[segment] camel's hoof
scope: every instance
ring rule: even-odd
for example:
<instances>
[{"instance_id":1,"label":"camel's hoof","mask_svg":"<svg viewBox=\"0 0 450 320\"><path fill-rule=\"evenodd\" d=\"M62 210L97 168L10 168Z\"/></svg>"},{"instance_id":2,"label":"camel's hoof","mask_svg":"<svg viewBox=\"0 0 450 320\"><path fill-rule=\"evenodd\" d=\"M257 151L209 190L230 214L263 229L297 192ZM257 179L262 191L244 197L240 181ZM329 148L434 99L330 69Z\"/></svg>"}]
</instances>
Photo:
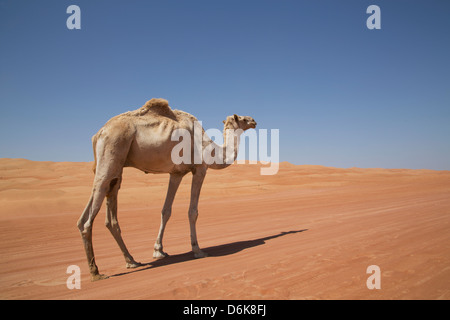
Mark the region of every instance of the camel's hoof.
<instances>
[{"instance_id":1,"label":"camel's hoof","mask_svg":"<svg viewBox=\"0 0 450 320\"><path fill-rule=\"evenodd\" d=\"M202 258L210 256L209 255L208 253L201 251L197 252L195 252L194 255L194 257L198 259L198 258Z\"/></svg>"},{"instance_id":2,"label":"camel's hoof","mask_svg":"<svg viewBox=\"0 0 450 320\"><path fill-rule=\"evenodd\" d=\"M168 254L162 251L157 251L155 250L153 254L153 258L156 259L161 259L166 257L169 256Z\"/></svg>"},{"instance_id":3,"label":"camel's hoof","mask_svg":"<svg viewBox=\"0 0 450 320\"><path fill-rule=\"evenodd\" d=\"M95 274L91 275L91 281L96 281L106 279L108 278L108 276L103 274Z\"/></svg>"},{"instance_id":4,"label":"camel's hoof","mask_svg":"<svg viewBox=\"0 0 450 320\"><path fill-rule=\"evenodd\" d=\"M138 267L142 266L144 265L139 262L132 262L130 263L126 263L126 268L129 269L137 268Z\"/></svg>"}]
</instances>

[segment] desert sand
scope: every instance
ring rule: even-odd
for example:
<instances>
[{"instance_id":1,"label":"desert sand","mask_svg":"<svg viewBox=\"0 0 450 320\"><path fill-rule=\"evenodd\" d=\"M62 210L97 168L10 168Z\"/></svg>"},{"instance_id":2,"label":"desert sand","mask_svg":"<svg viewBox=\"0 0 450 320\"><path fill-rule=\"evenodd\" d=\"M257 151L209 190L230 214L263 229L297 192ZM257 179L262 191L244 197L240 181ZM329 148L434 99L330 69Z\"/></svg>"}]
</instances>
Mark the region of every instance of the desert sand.
<instances>
[{"instance_id":1,"label":"desert sand","mask_svg":"<svg viewBox=\"0 0 450 320\"><path fill-rule=\"evenodd\" d=\"M108 275L108 279L91 282L84 251L76 223L89 198L93 178L92 163L76 163L38 162L21 159L0 159L0 299L450 299L450 171L391 169L346 169L281 163L278 175L260 176L260 165L234 165L222 171L209 170L201 193L197 229L200 247L211 256L195 260L191 251L187 216L191 177L186 176L175 199L172 214L165 233L164 248L171 256L160 260L153 260L152 255L169 176L147 174L125 167L119 198L119 220L124 240L135 259L146 265L135 269L126 269L123 257L116 243L104 225L105 205L95 220L93 239L96 260L101 273ZM67 289L67 268L70 264L81 267L81 289ZM369 265L379 265L381 289L369 290L366 285Z\"/></svg>"}]
</instances>

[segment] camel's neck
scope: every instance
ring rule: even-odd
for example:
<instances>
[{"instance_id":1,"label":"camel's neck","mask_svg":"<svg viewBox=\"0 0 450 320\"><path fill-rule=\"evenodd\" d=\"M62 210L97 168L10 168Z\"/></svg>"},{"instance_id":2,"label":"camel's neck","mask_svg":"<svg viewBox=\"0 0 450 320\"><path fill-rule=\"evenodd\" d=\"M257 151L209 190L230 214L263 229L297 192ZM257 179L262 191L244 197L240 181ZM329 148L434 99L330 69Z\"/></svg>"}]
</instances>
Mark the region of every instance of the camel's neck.
<instances>
[{"instance_id":1,"label":"camel's neck","mask_svg":"<svg viewBox=\"0 0 450 320\"><path fill-rule=\"evenodd\" d=\"M222 149L223 153L222 152L223 160L218 163L213 163L209 165L209 168L214 169L223 169L233 164L236 159L238 154L240 141L240 137L244 130L238 128L234 128L233 124L229 123L224 126L223 135L224 144L221 146L217 146L218 149Z\"/></svg>"}]
</instances>

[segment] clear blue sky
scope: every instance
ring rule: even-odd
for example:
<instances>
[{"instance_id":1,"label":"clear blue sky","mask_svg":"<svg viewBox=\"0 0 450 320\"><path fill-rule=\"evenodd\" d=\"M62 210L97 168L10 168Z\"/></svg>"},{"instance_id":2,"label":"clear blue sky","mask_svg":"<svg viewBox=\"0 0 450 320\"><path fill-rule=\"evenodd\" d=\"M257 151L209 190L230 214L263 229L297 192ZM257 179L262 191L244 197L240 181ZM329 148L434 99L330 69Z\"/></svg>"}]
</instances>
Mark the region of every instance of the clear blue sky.
<instances>
[{"instance_id":1,"label":"clear blue sky","mask_svg":"<svg viewBox=\"0 0 450 320\"><path fill-rule=\"evenodd\" d=\"M32 1L0 0L0 157L58 161L89 161L93 159L90 137L112 116L139 107L151 97L166 97L172 106L196 115L206 128L222 128L222 120L233 113L254 116L260 129L280 129L280 160L300 164L313 164L341 167L365 167L450 169L450 1L441 0L429 1L340 0L324 1L207 0L173 1ZM381 30L368 30L366 9L371 3L381 7ZM81 9L81 30L68 30L66 7L76 3Z\"/></svg>"}]
</instances>

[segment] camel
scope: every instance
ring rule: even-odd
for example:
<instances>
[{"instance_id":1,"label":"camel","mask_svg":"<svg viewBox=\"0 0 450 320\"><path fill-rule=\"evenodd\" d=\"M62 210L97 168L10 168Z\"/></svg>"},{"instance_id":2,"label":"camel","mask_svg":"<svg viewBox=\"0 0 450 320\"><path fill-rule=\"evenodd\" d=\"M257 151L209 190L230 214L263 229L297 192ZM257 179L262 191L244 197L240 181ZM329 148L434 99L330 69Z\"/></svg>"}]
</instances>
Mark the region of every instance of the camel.
<instances>
[{"instance_id":1,"label":"camel","mask_svg":"<svg viewBox=\"0 0 450 320\"><path fill-rule=\"evenodd\" d=\"M166 197L161 214L161 223L154 247L153 258L160 259L169 255L163 251L163 236L166 225L171 215L172 205L175 195L183 177L190 171L193 175L191 189L190 204L188 212L192 250L195 258L201 258L208 255L199 248L196 231L196 223L198 215L198 206L200 191L208 168L215 169L223 169L233 163L237 156L239 145L239 137L245 130L256 127L256 122L252 117L234 115L228 116L224 122L224 144L220 146L216 145L201 129L203 136L199 147L203 150L212 146L214 150L222 150L223 161L191 161L175 164L171 157L173 148L180 142L173 139L172 134L178 129L190 133L191 139L190 143L194 141L194 130L197 120L193 115L179 110L171 109L167 100L153 98L145 103L141 108L121 114L110 119L92 138L94 157L94 165L93 170L95 174L91 195L87 205L77 223L85 249L90 273L93 281L108 277L100 274L95 261L92 239L92 228L94 220L106 196L106 217L105 224L118 244L124 256L127 268L135 268L143 265L131 256L122 238L117 216L117 196L121 184L123 167L133 167L144 172L153 174L168 173L170 177ZM195 143L191 143L191 160L194 160ZM233 145L232 152L225 152L228 146Z\"/></svg>"}]
</instances>

